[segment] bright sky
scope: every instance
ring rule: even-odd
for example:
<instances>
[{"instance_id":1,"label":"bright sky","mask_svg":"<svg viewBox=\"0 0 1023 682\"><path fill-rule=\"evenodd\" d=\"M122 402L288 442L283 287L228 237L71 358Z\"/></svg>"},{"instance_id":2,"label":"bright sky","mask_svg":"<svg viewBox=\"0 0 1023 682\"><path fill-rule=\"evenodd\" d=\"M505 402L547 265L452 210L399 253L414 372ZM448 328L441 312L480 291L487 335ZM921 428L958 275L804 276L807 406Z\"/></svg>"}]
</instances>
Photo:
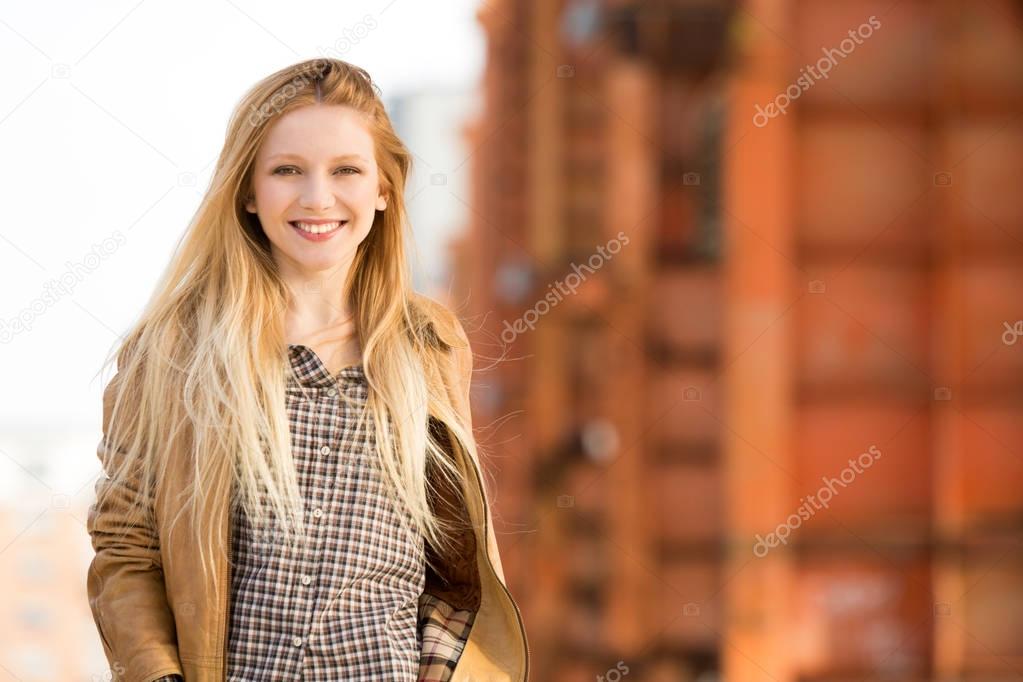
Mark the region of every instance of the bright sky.
<instances>
[{"instance_id":1,"label":"bright sky","mask_svg":"<svg viewBox=\"0 0 1023 682\"><path fill-rule=\"evenodd\" d=\"M143 307L195 208L221 145L230 109L252 83L289 63L321 55L337 56L367 68L388 98L410 92L474 88L483 62L483 37L475 17L478 0L447 0L438 4L406 0L285 3L270 2L133 0L101 3L20 3L0 9L0 60L5 65L0 107L0 205L4 227L0 229L0 371L6 391L0 392L0 430L18 430L58 422L57 428L98 423L101 380L93 377L105 353ZM29 330L12 326L19 317L30 324Z\"/></svg>"}]
</instances>

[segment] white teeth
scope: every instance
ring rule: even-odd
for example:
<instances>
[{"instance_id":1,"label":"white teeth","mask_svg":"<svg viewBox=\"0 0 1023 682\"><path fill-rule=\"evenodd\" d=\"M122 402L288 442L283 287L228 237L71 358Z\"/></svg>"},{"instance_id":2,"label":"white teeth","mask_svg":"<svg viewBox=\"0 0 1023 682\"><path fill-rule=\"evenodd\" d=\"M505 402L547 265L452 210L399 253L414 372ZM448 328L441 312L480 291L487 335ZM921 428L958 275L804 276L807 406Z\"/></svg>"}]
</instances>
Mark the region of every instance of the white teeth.
<instances>
[{"instance_id":1,"label":"white teeth","mask_svg":"<svg viewBox=\"0 0 1023 682\"><path fill-rule=\"evenodd\" d=\"M292 224L304 231L315 234L319 234L331 231L340 227L342 223L339 220L334 222L326 223L317 225L300 222L293 222Z\"/></svg>"}]
</instances>

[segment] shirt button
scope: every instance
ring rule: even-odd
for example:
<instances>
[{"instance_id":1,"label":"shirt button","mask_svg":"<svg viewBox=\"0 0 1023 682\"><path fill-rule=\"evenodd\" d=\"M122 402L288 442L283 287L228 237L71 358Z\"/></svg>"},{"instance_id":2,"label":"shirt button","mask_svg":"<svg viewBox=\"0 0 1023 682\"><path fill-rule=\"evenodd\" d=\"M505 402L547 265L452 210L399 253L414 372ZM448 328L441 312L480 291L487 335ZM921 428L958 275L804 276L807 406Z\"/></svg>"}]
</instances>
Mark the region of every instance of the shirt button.
<instances>
[{"instance_id":1,"label":"shirt button","mask_svg":"<svg viewBox=\"0 0 1023 682\"><path fill-rule=\"evenodd\" d=\"M318 508L313 511L313 517L318 518L322 517L323 513L322 509Z\"/></svg>"},{"instance_id":2,"label":"shirt button","mask_svg":"<svg viewBox=\"0 0 1023 682\"><path fill-rule=\"evenodd\" d=\"M334 396L337 394L337 390L335 388L332 388L328 389L327 394L329 396Z\"/></svg>"},{"instance_id":3,"label":"shirt button","mask_svg":"<svg viewBox=\"0 0 1023 682\"><path fill-rule=\"evenodd\" d=\"M309 585L311 582L311 577L307 575L303 576L301 580L304 585Z\"/></svg>"},{"instance_id":4,"label":"shirt button","mask_svg":"<svg viewBox=\"0 0 1023 682\"><path fill-rule=\"evenodd\" d=\"M326 455L330 454L331 450L329 446L322 446L320 450L321 454Z\"/></svg>"},{"instance_id":5,"label":"shirt button","mask_svg":"<svg viewBox=\"0 0 1023 682\"><path fill-rule=\"evenodd\" d=\"M295 647L301 647L303 642L302 638L297 636L293 638L292 643Z\"/></svg>"}]
</instances>

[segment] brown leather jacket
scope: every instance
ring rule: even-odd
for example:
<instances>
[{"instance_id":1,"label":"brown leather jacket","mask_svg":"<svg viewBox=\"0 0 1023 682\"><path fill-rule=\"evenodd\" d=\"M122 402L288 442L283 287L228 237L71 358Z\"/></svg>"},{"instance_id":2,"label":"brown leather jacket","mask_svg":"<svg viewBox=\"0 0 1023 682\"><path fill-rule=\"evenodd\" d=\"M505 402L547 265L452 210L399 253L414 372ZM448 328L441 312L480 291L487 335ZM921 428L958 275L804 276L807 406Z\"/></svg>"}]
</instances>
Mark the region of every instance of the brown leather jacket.
<instances>
[{"instance_id":1,"label":"brown leather jacket","mask_svg":"<svg viewBox=\"0 0 1023 682\"><path fill-rule=\"evenodd\" d=\"M217 556L216 573L220 582L219 599L215 597L213 582L204 580L192 537L179 531L169 535L165 524L181 509L170 490L180 490L188 482L189 466L168 466L167 478L153 496L154 526L131 528L123 540L119 536L125 528L125 512L134 501L128 491L111 496L100 509L95 503L90 509L87 527L96 553L88 569L87 584L90 605L114 679L129 682L150 682L166 674L182 674L187 682L224 682L229 585L227 557ZM465 518L466 535L460 546L471 548L462 562L452 561L443 582L428 572L426 590L453 603L479 605L476 617L451 682L485 681L516 682L528 680L529 652L520 610L507 589L480 466L452 436L446 444L466 475L467 491L453 507ZM454 314L434 301L418 295L416 300L433 311L435 336L441 341L439 369L453 405L471 426L468 389L474 359L465 333ZM106 434L112 408L114 379L104 391L103 428ZM191 524L187 507L182 513L181 524ZM108 480L102 475L97 484L97 493Z\"/></svg>"}]
</instances>

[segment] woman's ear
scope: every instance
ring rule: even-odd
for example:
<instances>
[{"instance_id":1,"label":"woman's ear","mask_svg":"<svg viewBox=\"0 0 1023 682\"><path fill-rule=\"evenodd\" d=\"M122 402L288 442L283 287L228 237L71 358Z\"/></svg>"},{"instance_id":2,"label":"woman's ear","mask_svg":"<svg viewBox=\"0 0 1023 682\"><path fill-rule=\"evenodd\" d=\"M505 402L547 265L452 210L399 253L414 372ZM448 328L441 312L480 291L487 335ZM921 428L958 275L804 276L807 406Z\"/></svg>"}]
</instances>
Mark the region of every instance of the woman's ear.
<instances>
[{"instance_id":1,"label":"woman's ear","mask_svg":"<svg viewBox=\"0 0 1023 682\"><path fill-rule=\"evenodd\" d=\"M376 206L376 210L380 211L384 211L387 205L387 201L384 194L379 194L377 199Z\"/></svg>"},{"instance_id":2,"label":"woman's ear","mask_svg":"<svg viewBox=\"0 0 1023 682\"><path fill-rule=\"evenodd\" d=\"M245 196L245 202L244 206L247 211L254 214L257 213L255 201L253 196L250 194Z\"/></svg>"}]
</instances>

